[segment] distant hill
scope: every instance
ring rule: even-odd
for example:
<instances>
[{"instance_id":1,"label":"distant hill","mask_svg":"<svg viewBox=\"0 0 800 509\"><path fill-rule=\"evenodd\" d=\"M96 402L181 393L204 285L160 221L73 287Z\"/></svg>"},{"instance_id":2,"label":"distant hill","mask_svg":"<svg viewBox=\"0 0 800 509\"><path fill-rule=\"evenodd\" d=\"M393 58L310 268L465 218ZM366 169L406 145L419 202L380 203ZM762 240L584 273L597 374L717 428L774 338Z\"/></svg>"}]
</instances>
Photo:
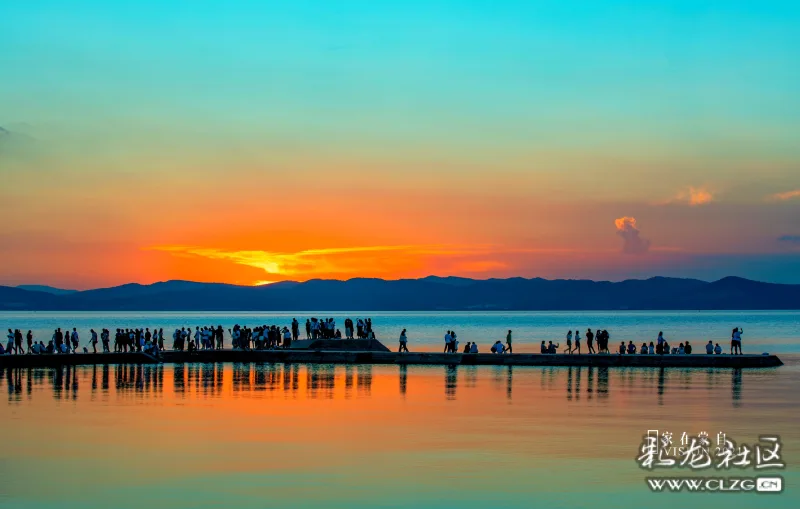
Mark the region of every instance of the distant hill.
<instances>
[{"instance_id":1,"label":"distant hill","mask_svg":"<svg viewBox=\"0 0 800 509\"><path fill-rule=\"evenodd\" d=\"M60 295L72 293L76 293L76 290L62 289L44 285L17 285L16 288L33 291L43 292L52 294L56 295Z\"/></svg>"},{"instance_id":2,"label":"distant hill","mask_svg":"<svg viewBox=\"0 0 800 509\"><path fill-rule=\"evenodd\" d=\"M66 291L54 292L48 287L13 288L0 286L0 310L96 310L184 311L369 310L423 311L428 310L622 310L800 309L800 285L770 284L732 277L709 283L697 280L658 277L645 280L608 281L526 279L522 278L475 280L463 278L426 277L421 279L391 280L357 278L345 281L331 280L313 280L301 283L287 282L255 287L178 281L161 282L149 285L130 284L109 288L70 292Z\"/></svg>"}]
</instances>

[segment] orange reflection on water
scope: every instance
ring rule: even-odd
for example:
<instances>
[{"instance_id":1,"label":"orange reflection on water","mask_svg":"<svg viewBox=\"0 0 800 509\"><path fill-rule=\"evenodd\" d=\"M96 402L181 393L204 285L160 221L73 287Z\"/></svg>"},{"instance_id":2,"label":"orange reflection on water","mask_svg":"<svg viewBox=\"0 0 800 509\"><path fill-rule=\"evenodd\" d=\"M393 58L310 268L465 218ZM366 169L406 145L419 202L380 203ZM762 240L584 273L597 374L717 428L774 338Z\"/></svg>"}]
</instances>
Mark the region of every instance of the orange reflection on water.
<instances>
[{"instance_id":1,"label":"orange reflection on water","mask_svg":"<svg viewBox=\"0 0 800 509\"><path fill-rule=\"evenodd\" d=\"M647 429L690 433L723 431L736 440L753 442L760 433L780 433L787 458L800 452L797 421L799 369L791 365L775 370L673 370L533 367L315 365L240 363L142 366L84 366L79 368L7 370L0 373L0 388L7 390L8 402L0 406L0 414L16 437L4 445L5 459L16 467L6 472L10 496L47 507L62 499L98 508L108 501L95 491L99 485L122 491L127 484L163 486L161 494L179 491L183 507L196 507L206 500L225 500L234 484L254 507L265 496L278 504L319 503L318 498L370 506L389 493L398 504L419 505L446 491L452 497L484 497L486 473L502 473L491 486L510 497L507 506L537 491L574 493L574 474L590 485L612 485L634 491L644 477L633 460ZM136 493L128 506L160 503L155 493ZM62 480L58 488L40 485L41 476L55 471ZM440 485L443 478L466 482L460 489ZM256 476L257 481L239 486L240 477ZM415 490L398 492L397 479ZM276 493L269 479L284 483ZM366 489L363 500L351 498Z\"/></svg>"}]
</instances>

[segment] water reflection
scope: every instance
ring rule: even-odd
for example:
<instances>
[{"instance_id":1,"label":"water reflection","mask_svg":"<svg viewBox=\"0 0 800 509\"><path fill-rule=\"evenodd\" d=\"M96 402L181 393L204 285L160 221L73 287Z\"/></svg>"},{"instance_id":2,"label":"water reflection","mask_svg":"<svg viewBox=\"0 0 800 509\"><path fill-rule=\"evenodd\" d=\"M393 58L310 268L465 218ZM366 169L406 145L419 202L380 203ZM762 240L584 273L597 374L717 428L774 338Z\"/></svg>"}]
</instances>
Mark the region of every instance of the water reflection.
<instances>
[{"instance_id":1,"label":"water reflection","mask_svg":"<svg viewBox=\"0 0 800 509\"><path fill-rule=\"evenodd\" d=\"M109 379L111 375L109 370L114 370L113 377L115 381L115 388L117 393L126 394L131 393L140 395L149 394L159 394L163 392L164 380L164 365L120 365L111 367L103 366L102 381L103 391L107 391L108 387ZM93 376L96 376L93 367L92 369Z\"/></svg>"},{"instance_id":2,"label":"water reflection","mask_svg":"<svg viewBox=\"0 0 800 509\"><path fill-rule=\"evenodd\" d=\"M399 389L401 395L405 396L407 391L407 369L408 369L406 364L400 364L399 367Z\"/></svg>"},{"instance_id":3,"label":"water reflection","mask_svg":"<svg viewBox=\"0 0 800 509\"><path fill-rule=\"evenodd\" d=\"M20 401L23 395L29 400L34 392L39 392L45 387L49 387L50 392L55 399L76 400L83 391L93 396L99 393L109 394L111 386L110 382L113 372L115 393L133 392L146 393L162 393L164 382L164 365L143 365L95 366L64 366L56 368L34 368L0 369L0 375L4 380L9 396L9 401ZM173 382L177 388L179 379L173 376Z\"/></svg>"},{"instance_id":4,"label":"water reflection","mask_svg":"<svg viewBox=\"0 0 800 509\"><path fill-rule=\"evenodd\" d=\"M598 370L597 392L598 398L602 399L606 399L608 397L609 379L609 368L605 367L599 367Z\"/></svg>"},{"instance_id":5,"label":"water reflection","mask_svg":"<svg viewBox=\"0 0 800 509\"><path fill-rule=\"evenodd\" d=\"M508 400L512 399L513 372L513 366L507 366L506 389L506 396Z\"/></svg>"},{"instance_id":6,"label":"water reflection","mask_svg":"<svg viewBox=\"0 0 800 509\"><path fill-rule=\"evenodd\" d=\"M232 380L232 387L234 392L248 392L252 389L251 382L251 363L242 363L238 362L233 364L232 371L233 375Z\"/></svg>"},{"instance_id":7,"label":"water reflection","mask_svg":"<svg viewBox=\"0 0 800 509\"><path fill-rule=\"evenodd\" d=\"M357 388L359 396L370 396L372 387L372 365L357 365Z\"/></svg>"},{"instance_id":8,"label":"water reflection","mask_svg":"<svg viewBox=\"0 0 800 509\"><path fill-rule=\"evenodd\" d=\"M573 368L569 366L568 371L568 375L566 387L567 393L567 400L572 400L573 386Z\"/></svg>"},{"instance_id":9,"label":"water reflection","mask_svg":"<svg viewBox=\"0 0 800 509\"><path fill-rule=\"evenodd\" d=\"M201 373L200 375L203 395L216 394L216 365L213 363L205 363L201 365Z\"/></svg>"},{"instance_id":10,"label":"water reflection","mask_svg":"<svg viewBox=\"0 0 800 509\"><path fill-rule=\"evenodd\" d=\"M741 396L742 374L742 369L733 369L732 372L731 393L733 402L733 406L737 408L741 406Z\"/></svg>"},{"instance_id":11,"label":"water reflection","mask_svg":"<svg viewBox=\"0 0 800 509\"><path fill-rule=\"evenodd\" d=\"M669 404L671 398L685 398L689 393L726 391L734 408L741 406L743 380L749 375L740 369L731 370L653 369L632 368L574 367L452 366L433 367L401 365L397 367L364 365L313 365L254 363L196 363L168 365L113 365L46 368L0 369L0 383L4 384L10 403L35 398L37 393L48 392L57 400L76 400L84 394L106 399L111 395L160 395L167 392L179 398L204 398L223 397L227 394L246 396L275 394L287 398L330 399L374 396L373 386L375 379L390 378L394 393L403 397L431 393L437 383L442 383L445 401L468 396L475 391L502 391L510 403L515 395L524 397L530 391L566 394L566 400L575 403L582 399L606 401L621 393L645 392L651 394L657 405ZM390 397L385 394L387 385L381 383L378 397ZM432 373L438 373L431 382Z\"/></svg>"},{"instance_id":12,"label":"water reflection","mask_svg":"<svg viewBox=\"0 0 800 509\"><path fill-rule=\"evenodd\" d=\"M293 394L296 394L299 389L299 365L291 365L291 389ZM283 372L286 373L286 371Z\"/></svg>"},{"instance_id":13,"label":"water reflection","mask_svg":"<svg viewBox=\"0 0 800 509\"><path fill-rule=\"evenodd\" d=\"M460 368L464 374L464 382L466 388L472 388L476 387L478 378L478 367L473 365L467 365L465 366L461 366Z\"/></svg>"},{"instance_id":14,"label":"water reflection","mask_svg":"<svg viewBox=\"0 0 800 509\"><path fill-rule=\"evenodd\" d=\"M457 366L453 365L445 366L445 395L446 399L451 400L456 399L457 379Z\"/></svg>"},{"instance_id":15,"label":"water reflection","mask_svg":"<svg viewBox=\"0 0 800 509\"><path fill-rule=\"evenodd\" d=\"M77 373L80 367L66 366L62 366L57 368L52 369L49 374L49 378L53 389L53 395L55 399L77 399L79 384ZM15 377L15 383L19 381L16 378L20 374L22 370L14 370L18 373Z\"/></svg>"},{"instance_id":16,"label":"water reflection","mask_svg":"<svg viewBox=\"0 0 800 509\"><path fill-rule=\"evenodd\" d=\"M308 367L307 372L307 378L306 383L308 395L311 399L321 398L330 399L334 398L335 378L335 366L331 365L313 365ZM358 379L360 386L361 378L360 373Z\"/></svg>"},{"instance_id":17,"label":"water reflection","mask_svg":"<svg viewBox=\"0 0 800 509\"><path fill-rule=\"evenodd\" d=\"M9 400L20 400L22 393L22 375L21 370L7 370L6 382L9 396Z\"/></svg>"},{"instance_id":18,"label":"water reflection","mask_svg":"<svg viewBox=\"0 0 800 509\"><path fill-rule=\"evenodd\" d=\"M541 368L542 372L541 381L540 385L543 390L551 390L555 388L556 382L556 377L557 373L563 371L563 368L559 368L551 366Z\"/></svg>"},{"instance_id":19,"label":"water reflection","mask_svg":"<svg viewBox=\"0 0 800 509\"><path fill-rule=\"evenodd\" d=\"M174 370L173 376L174 388L174 392L179 395L184 395L185 391L185 379L184 364L173 364Z\"/></svg>"},{"instance_id":20,"label":"water reflection","mask_svg":"<svg viewBox=\"0 0 800 509\"><path fill-rule=\"evenodd\" d=\"M345 392L345 398L348 399L352 396L352 392L354 376L354 367L351 365L346 365L345 368L344 382Z\"/></svg>"}]
</instances>

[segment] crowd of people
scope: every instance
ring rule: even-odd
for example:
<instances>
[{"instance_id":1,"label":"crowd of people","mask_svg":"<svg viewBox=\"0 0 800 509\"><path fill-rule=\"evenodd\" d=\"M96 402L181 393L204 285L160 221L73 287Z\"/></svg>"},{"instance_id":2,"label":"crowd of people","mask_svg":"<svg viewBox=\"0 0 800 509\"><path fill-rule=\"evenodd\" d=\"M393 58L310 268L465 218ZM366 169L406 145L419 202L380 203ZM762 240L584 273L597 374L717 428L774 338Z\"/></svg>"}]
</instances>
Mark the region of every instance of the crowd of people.
<instances>
[{"instance_id":1,"label":"crowd of people","mask_svg":"<svg viewBox=\"0 0 800 509\"><path fill-rule=\"evenodd\" d=\"M231 339L232 348L246 350L262 350L284 348L291 348L292 342L300 340L300 322L294 317L290 326L270 325L258 326L252 329L246 326L235 325L229 332ZM359 318L354 322L350 317L344 320L344 336L338 327L334 318L323 318L311 317L305 321L305 338L309 340L326 339L375 339L371 318Z\"/></svg>"},{"instance_id":2,"label":"crowd of people","mask_svg":"<svg viewBox=\"0 0 800 509\"><path fill-rule=\"evenodd\" d=\"M46 346L42 341L36 342L30 329L25 336L27 349L23 347L23 333L18 329L14 330L8 329L6 349L0 342L0 354L33 354L60 353L64 354L77 353L80 346L80 336L76 328L64 331L59 327L53 331L51 338ZM97 343L102 340L104 352L109 352L109 329L102 329L99 336L95 330L90 329L88 346L83 346L83 351L87 354L90 346L97 354Z\"/></svg>"},{"instance_id":3,"label":"crowd of people","mask_svg":"<svg viewBox=\"0 0 800 509\"><path fill-rule=\"evenodd\" d=\"M235 325L228 331L233 349L258 350L289 348L300 336L300 322L295 317L289 326L265 325L253 327ZM62 354L77 353L81 347L81 337L76 328L63 330L57 327L46 345L41 341L35 341L31 329L24 335L20 329L9 329L5 347L0 342L0 354L36 354L55 353ZM344 337L333 318L310 317L305 322L305 339L376 339L371 318L344 319ZM163 328L118 328L113 335L113 352L144 352L156 356L166 348ZM224 330L222 325L201 326L176 328L172 334L172 351L222 350L224 345ZM616 351L619 355L681 355L692 354L692 346L688 340L672 347L660 331L656 340L636 346L633 341L621 341ZM587 329L582 338L580 330L566 332L564 354L581 354L582 340L586 341L587 354L612 353L609 349L610 335L608 331ZM105 353L111 352L111 331L104 328L98 333L92 328L88 335L88 345L82 347L83 352L98 353L98 342ZM448 330L444 336L444 353L477 354L479 350L477 342L467 342L462 351L459 347L458 336L454 330ZM512 330L508 330L504 341L496 340L489 350L494 354L512 354ZM730 351L731 355L741 355L742 327L732 329ZM559 352L560 343L541 341L540 354L555 354ZM398 352L409 353L407 328L400 333ZM710 340L705 346L705 354L720 355L724 349Z\"/></svg>"},{"instance_id":4,"label":"crowd of people","mask_svg":"<svg viewBox=\"0 0 800 509\"><path fill-rule=\"evenodd\" d=\"M623 355L632 355L636 354L649 355L683 355L692 353L692 346L689 341L682 342L676 347L671 347L660 330L656 342L642 343L641 348L637 348L633 341L629 341L627 345L623 340L617 349L617 353ZM586 345L588 354L610 354L609 345L610 335L607 330L597 330L587 329L585 336ZM579 330L569 330L566 335L566 346L563 353L568 354L581 353L581 334ZM489 351L494 354L512 354L512 330L508 330L505 343L497 339ZM459 343L456 332L448 329L444 337L444 353L459 353ZM741 340L742 328L738 327L733 329L731 339L731 355L741 355ZM557 354L561 344L550 341L541 341L540 348L540 354ZM408 352L408 342L407 329L403 329L400 335L398 353ZM706 354L722 354L722 347L710 341L706 345ZM480 353L476 342L468 342L461 353L468 354Z\"/></svg>"},{"instance_id":5,"label":"crowd of people","mask_svg":"<svg viewBox=\"0 0 800 509\"><path fill-rule=\"evenodd\" d=\"M594 333L590 327L585 334L586 347L589 354L602 353L610 353L608 347L610 336L607 330L598 330ZM579 330L575 330L573 335L573 331L569 330L566 335L566 346L564 353L572 354L575 353L581 354L581 336ZM552 341L546 346L543 341L541 345L541 353L556 354L560 344L552 345ZM597 347L595 350L595 343Z\"/></svg>"},{"instance_id":6,"label":"crowd of people","mask_svg":"<svg viewBox=\"0 0 800 509\"><path fill-rule=\"evenodd\" d=\"M157 355L166 348L163 328L117 328L113 334L106 328L98 334L94 329L90 329L88 345L82 347L83 351L97 353L99 343L103 352L113 352L117 353L142 352ZM301 324L295 317L289 326L274 325L264 325L251 328L237 324L228 330L232 348L246 350L289 348L294 341L300 340ZM47 345L35 341L31 329L24 336L19 329L8 331L8 340L5 346L0 342L0 354L77 353L81 347L81 338L76 328L63 330L57 327ZM311 317L305 321L305 339L376 339L371 318L344 319L344 336L333 318L321 318ZM223 350L225 329L220 325L175 328L173 332L171 349L176 351ZM27 337L27 348L22 344Z\"/></svg>"},{"instance_id":7,"label":"crowd of people","mask_svg":"<svg viewBox=\"0 0 800 509\"><path fill-rule=\"evenodd\" d=\"M150 328L121 329L117 328L114 337L114 352L144 352L156 355L164 349L164 341L163 328L150 330ZM107 329L103 329L102 336L103 351L108 353L110 333Z\"/></svg>"},{"instance_id":8,"label":"crowd of people","mask_svg":"<svg viewBox=\"0 0 800 509\"><path fill-rule=\"evenodd\" d=\"M343 339L342 331L336 327L336 322L334 318L320 319L315 317L311 317L305 322L306 339ZM345 318L344 323L345 332L343 338L348 340L359 339L375 339L371 318L358 318L355 323L351 318Z\"/></svg>"},{"instance_id":9,"label":"crowd of people","mask_svg":"<svg viewBox=\"0 0 800 509\"><path fill-rule=\"evenodd\" d=\"M671 346L663 336L663 332L659 332L656 342L642 343L641 347L637 349L636 345L630 340L626 346L624 341L619 344L618 351L619 355L632 355L636 354L645 355L687 355L692 354L693 350L691 343L688 341L682 342L677 346ZM744 331L738 327L733 329L731 343L730 355L741 355L741 335ZM722 354L723 350L719 344L709 340L705 347L705 353L708 355L717 355Z\"/></svg>"},{"instance_id":10,"label":"crowd of people","mask_svg":"<svg viewBox=\"0 0 800 509\"><path fill-rule=\"evenodd\" d=\"M284 348L289 348L293 340L297 341L299 334L299 322L294 318L291 325L291 332L287 326L281 327L278 325L268 325L258 326L251 329L246 326L235 325L229 332L231 337L232 349L251 350L258 350Z\"/></svg>"},{"instance_id":11,"label":"crowd of people","mask_svg":"<svg viewBox=\"0 0 800 509\"><path fill-rule=\"evenodd\" d=\"M453 330L448 330L444 336L444 353L459 353L459 343L457 333ZM494 354L512 353L512 330L508 330L505 344L498 340L491 346L490 352ZM477 342L467 342L464 349L460 353L479 353ZM403 329L400 340L400 351L408 351L407 346L406 329Z\"/></svg>"},{"instance_id":12,"label":"crowd of people","mask_svg":"<svg viewBox=\"0 0 800 509\"><path fill-rule=\"evenodd\" d=\"M201 327L196 326L194 332L189 328L184 327L174 330L172 336L173 340L172 349L178 351L215 350L213 349L221 350L223 347L223 342L224 330L221 325L215 327L213 325ZM159 339L160 347L163 351L163 333L159 329Z\"/></svg>"},{"instance_id":13,"label":"crowd of people","mask_svg":"<svg viewBox=\"0 0 800 509\"><path fill-rule=\"evenodd\" d=\"M618 347L617 353L621 355L683 355L692 353L692 346L689 341L679 343L677 347L671 346L665 338L662 331L660 331L655 342L651 341L648 345L645 341L639 349L631 340L626 345L623 340ZM595 334L589 328L585 335L588 353L610 353L608 347L610 336L607 330L599 330ZM581 353L581 340L580 331L569 330L566 335L566 346L564 353L572 354L576 352ZM741 335L744 331L739 327L733 329L731 340L731 349L729 353L741 355ZM722 346L710 340L706 345L706 354L722 354ZM551 340L547 346L543 340L541 346L541 354L554 354L559 345L553 345ZM597 345L597 352L594 348L594 341Z\"/></svg>"}]
</instances>

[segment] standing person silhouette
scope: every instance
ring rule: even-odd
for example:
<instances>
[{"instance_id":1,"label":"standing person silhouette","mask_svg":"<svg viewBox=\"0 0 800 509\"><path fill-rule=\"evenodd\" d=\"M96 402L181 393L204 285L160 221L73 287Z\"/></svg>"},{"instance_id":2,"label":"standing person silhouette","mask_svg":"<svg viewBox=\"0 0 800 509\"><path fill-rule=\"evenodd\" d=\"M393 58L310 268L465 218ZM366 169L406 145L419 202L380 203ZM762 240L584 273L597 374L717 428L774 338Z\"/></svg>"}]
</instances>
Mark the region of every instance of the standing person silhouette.
<instances>
[{"instance_id":1,"label":"standing person silhouette","mask_svg":"<svg viewBox=\"0 0 800 509\"><path fill-rule=\"evenodd\" d=\"M586 335L586 339L588 351L588 353L593 354L591 353L596 353L594 349L593 344L594 335L591 329L587 329Z\"/></svg>"},{"instance_id":2,"label":"standing person silhouette","mask_svg":"<svg viewBox=\"0 0 800 509\"><path fill-rule=\"evenodd\" d=\"M96 348L98 341L98 336L95 330L94 329L90 329L90 345L91 345L93 349L93 353L97 353L97 348Z\"/></svg>"},{"instance_id":3,"label":"standing person silhouette","mask_svg":"<svg viewBox=\"0 0 800 509\"><path fill-rule=\"evenodd\" d=\"M731 339L731 355L742 355L741 342L741 334L743 333L743 329L737 327L733 329Z\"/></svg>"},{"instance_id":4,"label":"standing person silhouette","mask_svg":"<svg viewBox=\"0 0 800 509\"><path fill-rule=\"evenodd\" d=\"M659 331L657 338L656 346L657 345L656 349L657 353L661 354L662 355L666 353L669 353L664 351L664 345L666 344L666 340L663 336L663 331Z\"/></svg>"},{"instance_id":5,"label":"standing person silhouette","mask_svg":"<svg viewBox=\"0 0 800 509\"><path fill-rule=\"evenodd\" d=\"M405 352L409 352L408 348L407 347L407 341L408 341L406 333L406 329L403 329L400 335L399 340L399 347L398 352L401 353Z\"/></svg>"},{"instance_id":6,"label":"standing person silhouette","mask_svg":"<svg viewBox=\"0 0 800 509\"><path fill-rule=\"evenodd\" d=\"M77 353L79 346L79 335L76 329L77 328L73 328L72 337L73 353Z\"/></svg>"},{"instance_id":7,"label":"standing person silhouette","mask_svg":"<svg viewBox=\"0 0 800 509\"><path fill-rule=\"evenodd\" d=\"M23 346L23 335L19 329L15 329L14 333L15 347L15 354L25 353Z\"/></svg>"},{"instance_id":8,"label":"standing person silhouette","mask_svg":"<svg viewBox=\"0 0 800 509\"><path fill-rule=\"evenodd\" d=\"M507 336L506 339L506 345L507 345L506 349L505 349L507 353L511 354L512 352L512 330L508 330Z\"/></svg>"}]
</instances>

